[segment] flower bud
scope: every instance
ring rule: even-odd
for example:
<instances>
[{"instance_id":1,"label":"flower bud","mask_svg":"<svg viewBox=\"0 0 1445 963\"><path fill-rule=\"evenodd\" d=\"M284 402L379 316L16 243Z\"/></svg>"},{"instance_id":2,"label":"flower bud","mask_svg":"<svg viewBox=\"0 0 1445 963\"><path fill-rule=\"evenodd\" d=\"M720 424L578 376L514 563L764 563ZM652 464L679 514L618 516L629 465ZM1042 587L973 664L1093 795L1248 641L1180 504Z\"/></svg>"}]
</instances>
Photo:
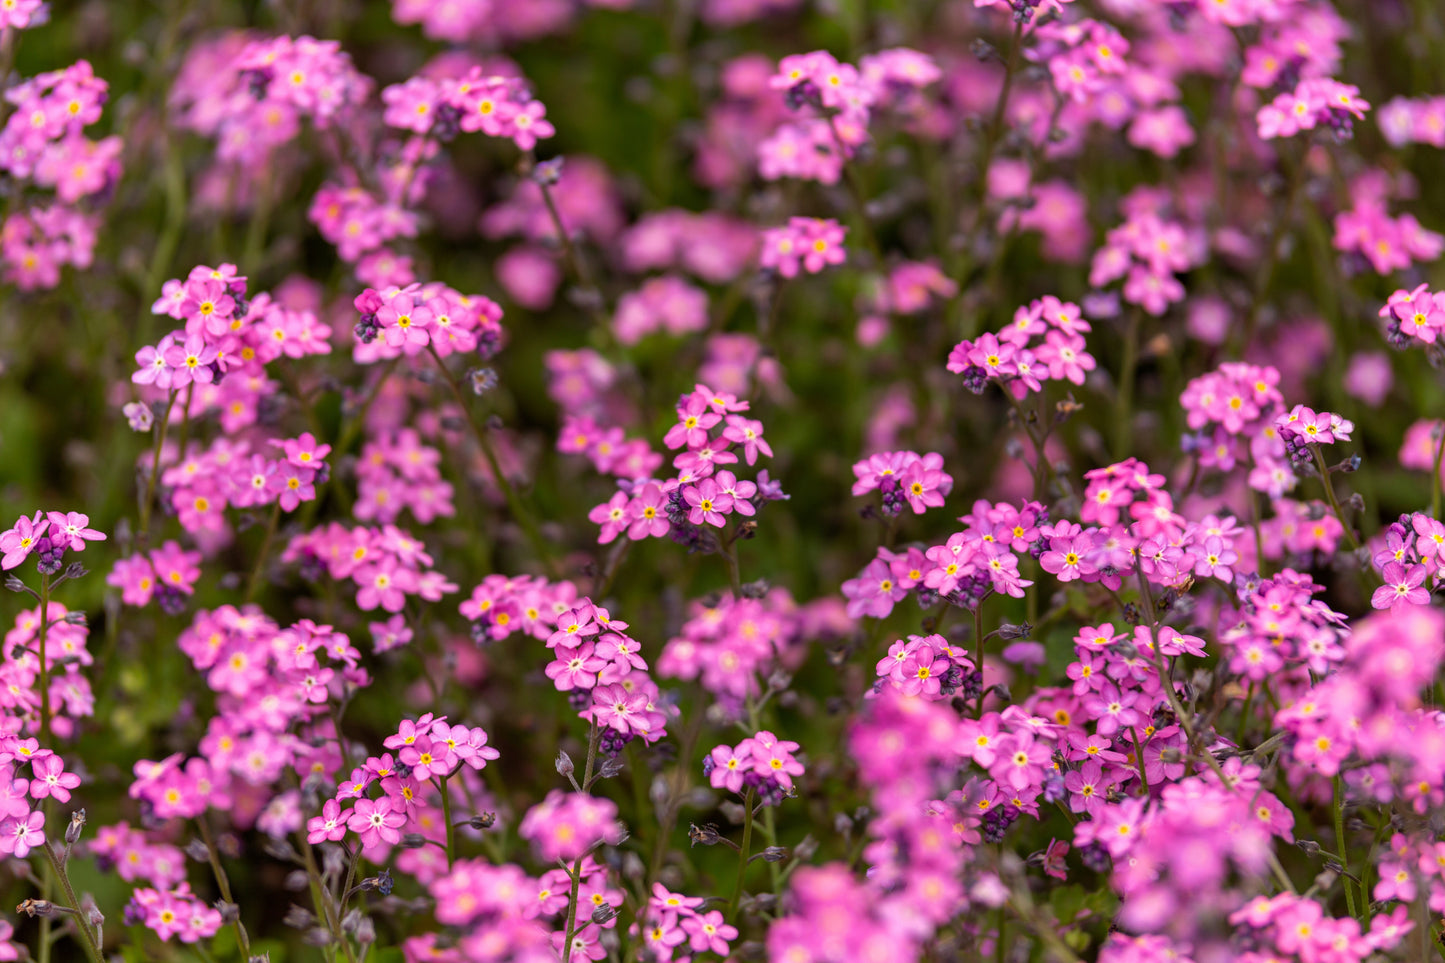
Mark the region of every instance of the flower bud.
<instances>
[{"instance_id":1,"label":"flower bud","mask_svg":"<svg viewBox=\"0 0 1445 963\"><path fill-rule=\"evenodd\" d=\"M688 834L691 845L695 846L699 844L710 846L716 845L720 840L716 825L710 823L700 827L694 823L690 825Z\"/></svg>"},{"instance_id":2,"label":"flower bud","mask_svg":"<svg viewBox=\"0 0 1445 963\"><path fill-rule=\"evenodd\" d=\"M571 775L575 770L574 765L569 755L564 751L559 751L555 763L556 770L560 775L567 776Z\"/></svg>"},{"instance_id":3,"label":"flower bud","mask_svg":"<svg viewBox=\"0 0 1445 963\"><path fill-rule=\"evenodd\" d=\"M79 839L86 821L86 811L82 808L73 812L63 838L67 846L73 846Z\"/></svg>"},{"instance_id":4,"label":"flower bud","mask_svg":"<svg viewBox=\"0 0 1445 963\"><path fill-rule=\"evenodd\" d=\"M496 821L496 814L491 812L473 815L468 821L468 825L472 828L478 830L488 829L495 825Z\"/></svg>"},{"instance_id":5,"label":"flower bud","mask_svg":"<svg viewBox=\"0 0 1445 963\"><path fill-rule=\"evenodd\" d=\"M35 918L44 918L53 916L61 909L50 901L41 899L26 899L16 906L16 912Z\"/></svg>"}]
</instances>

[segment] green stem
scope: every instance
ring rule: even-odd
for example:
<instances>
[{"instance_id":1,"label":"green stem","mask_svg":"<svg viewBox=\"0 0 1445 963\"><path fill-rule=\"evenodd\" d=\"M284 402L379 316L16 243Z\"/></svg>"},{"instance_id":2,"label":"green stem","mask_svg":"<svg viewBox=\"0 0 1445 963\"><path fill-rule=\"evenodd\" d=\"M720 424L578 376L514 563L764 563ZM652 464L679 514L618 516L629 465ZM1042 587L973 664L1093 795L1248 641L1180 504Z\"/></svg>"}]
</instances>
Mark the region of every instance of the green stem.
<instances>
[{"instance_id":1,"label":"green stem","mask_svg":"<svg viewBox=\"0 0 1445 963\"><path fill-rule=\"evenodd\" d=\"M1116 394L1114 453L1115 460L1123 460L1127 454L1131 436L1132 407L1138 358L1138 344L1143 312L1136 306L1130 313L1125 339L1123 361Z\"/></svg>"},{"instance_id":2,"label":"green stem","mask_svg":"<svg viewBox=\"0 0 1445 963\"><path fill-rule=\"evenodd\" d=\"M1018 68L1023 28L1022 22L1016 22L1011 38L1003 81L985 137L977 174L976 204L967 229L962 236L964 246L957 256L951 274L961 293L966 288L975 237L982 225L988 196L988 176L999 143L1004 118ZM973 337L976 322L963 332L965 337ZM955 298L955 314L961 309L963 298Z\"/></svg>"},{"instance_id":3,"label":"green stem","mask_svg":"<svg viewBox=\"0 0 1445 963\"><path fill-rule=\"evenodd\" d=\"M449 871L452 867L454 852L454 829L451 816L451 806L448 788L448 779L445 775L440 780L440 785L442 804L442 809L445 826L446 850L447 864Z\"/></svg>"},{"instance_id":4,"label":"green stem","mask_svg":"<svg viewBox=\"0 0 1445 963\"><path fill-rule=\"evenodd\" d=\"M332 445L332 457L338 459L347 452L363 428L366 416L389 377L402 359L402 354L389 360L382 368L380 376L375 380L354 416L344 427L339 437ZM301 529L309 529L317 511L321 506L322 491L318 485L317 497L307 503L301 511L299 522ZM327 484L334 484L335 474L333 470Z\"/></svg>"},{"instance_id":5,"label":"green stem","mask_svg":"<svg viewBox=\"0 0 1445 963\"><path fill-rule=\"evenodd\" d=\"M1135 727L1131 726L1130 731L1135 748L1136 764L1144 791L1144 798L1148 800L1150 793L1146 765L1144 760L1141 741Z\"/></svg>"},{"instance_id":6,"label":"green stem","mask_svg":"<svg viewBox=\"0 0 1445 963\"><path fill-rule=\"evenodd\" d=\"M737 553L735 537L727 539L721 553L725 563L731 589L735 602L742 599L740 576L740 568Z\"/></svg>"},{"instance_id":7,"label":"green stem","mask_svg":"<svg viewBox=\"0 0 1445 963\"><path fill-rule=\"evenodd\" d=\"M1343 781L1337 773L1333 779L1333 802L1332 807L1337 851L1343 868L1348 872L1348 863L1344 824L1344 794ZM1351 917L1357 917L1356 901L1351 881L1348 876L1342 876L1348 911Z\"/></svg>"},{"instance_id":8,"label":"green stem","mask_svg":"<svg viewBox=\"0 0 1445 963\"><path fill-rule=\"evenodd\" d=\"M1431 517L1438 520L1440 515L1442 479L1441 478L1442 456L1445 456L1445 421L1441 421L1437 427L1440 436L1436 446L1436 454L1433 464L1431 502Z\"/></svg>"},{"instance_id":9,"label":"green stem","mask_svg":"<svg viewBox=\"0 0 1445 963\"><path fill-rule=\"evenodd\" d=\"M258 557L249 579L244 602L249 603L254 599L279 522L281 511L280 504L278 500L273 509Z\"/></svg>"},{"instance_id":10,"label":"green stem","mask_svg":"<svg viewBox=\"0 0 1445 963\"><path fill-rule=\"evenodd\" d=\"M736 913L744 891L744 884L751 844L754 816L755 790L750 786L746 789L744 800L745 819L733 897L729 905L729 915L732 916Z\"/></svg>"},{"instance_id":11,"label":"green stem","mask_svg":"<svg viewBox=\"0 0 1445 963\"><path fill-rule=\"evenodd\" d=\"M829 112L828 121L835 147L838 151L854 214L858 232L874 259L875 267L881 270L883 266L883 252L867 216L866 197L855 165L851 163L848 151L837 129L835 115Z\"/></svg>"},{"instance_id":12,"label":"green stem","mask_svg":"<svg viewBox=\"0 0 1445 963\"><path fill-rule=\"evenodd\" d=\"M253 275L259 268L272 208L272 197L270 167L256 180L257 195L244 242L242 263L246 272Z\"/></svg>"},{"instance_id":13,"label":"green stem","mask_svg":"<svg viewBox=\"0 0 1445 963\"><path fill-rule=\"evenodd\" d=\"M170 415L178 394L173 388L169 394L166 408L157 427L150 471L144 496L140 508L139 542L143 548L148 539L152 503L158 479L160 463L168 430Z\"/></svg>"},{"instance_id":14,"label":"green stem","mask_svg":"<svg viewBox=\"0 0 1445 963\"><path fill-rule=\"evenodd\" d=\"M49 672L47 661L47 641L49 620L50 575L41 573L40 613L38 637L39 682L41 701L40 735L42 747L49 747L51 740L51 731L52 709L50 697Z\"/></svg>"},{"instance_id":15,"label":"green stem","mask_svg":"<svg viewBox=\"0 0 1445 963\"><path fill-rule=\"evenodd\" d=\"M576 923L580 883L580 871L586 852L576 858L569 872L571 882L567 923L564 936L562 963L569 963L572 951L572 941L578 930ZM590 726L587 758L584 769L584 777L580 784L584 793L589 792L595 765L600 737L600 729L594 720Z\"/></svg>"},{"instance_id":16,"label":"green stem","mask_svg":"<svg viewBox=\"0 0 1445 963\"><path fill-rule=\"evenodd\" d=\"M82 914L81 907L64 866L51 844L47 839L41 846L47 857L50 868L56 878L61 882L71 909L75 910L75 924L81 935L87 957L94 963L102 963L103 957L97 941L98 935L91 932L88 923ZM42 945L42 954L48 954L48 941Z\"/></svg>"},{"instance_id":17,"label":"green stem","mask_svg":"<svg viewBox=\"0 0 1445 963\"><path fill-rule=\"evenodd\" d=\"M1310 447L1319 471L1326 498L1335 516L1341 524L1344 534L1352 549L1356 552L1360 551L1361 546L1341 508L1334 491L1329 471L1318 445L1311 443Z\"/></svg>"},{"instance_id":18,"label":"green stem","mask_svg":"<svg viewBox=\"0 0 1445 963\"><path fill-rule=\"evenodd\" d=\"M1241 715L1236 737L1236 743L1242 746L1250 716L1250 712L1256 690L1256 680L1251 680L1248 687L1246 697L1241 711Z\"/></svg>"},{"instance_id":19,"label":"green stem","mask_svg":"<svg viewBox=\"0 0 1445 963\"><path fill-rule=\"evenodd\" d=\"M206 847L208 859L223 900L235 906L227 875L221 863L209 830L204 812L196 820ZM233 924L242 960L249 960L251 956L249 938L238 914Z\"/></svg>"},{"instance_id":20,"label":"green stem","mask_svg":"<svg viewBox=\"0 0 1445 963\"><path fill-rule=\"evenodd\" d=\"M433 345L428 344L427 348L450 388L456 402L461 409L468 425L486 460L492 475L514 517L522 527L530 543L550 578L557 579L558 573L548 545L531 514L522 503L510 481L503 472L486 429L474 418L460 384Z\"/></svg>"}]
</instances>

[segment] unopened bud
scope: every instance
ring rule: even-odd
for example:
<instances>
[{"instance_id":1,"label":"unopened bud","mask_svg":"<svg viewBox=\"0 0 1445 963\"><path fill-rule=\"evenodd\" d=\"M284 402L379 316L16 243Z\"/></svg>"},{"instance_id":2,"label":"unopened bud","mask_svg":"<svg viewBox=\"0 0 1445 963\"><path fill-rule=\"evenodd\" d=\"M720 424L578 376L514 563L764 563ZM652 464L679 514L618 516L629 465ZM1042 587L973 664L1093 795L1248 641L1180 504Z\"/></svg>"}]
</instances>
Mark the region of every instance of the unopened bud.
<instances>
[{"instance_id":1,"label":"unopened bud","mask_svg":"<svg viewBox=\"0 0 1445 963\"><path fill-rule=\"evenodd\" d=\"M27 899L18 904L16 912L35 918L45 918L54 916L60 908L50 901L41 899Z\"/></svg>"},{"instance_id":2,"label":"unopened bud","mask_svg":"<svg viewBox=\"0 0 1445 963\"><path fill-rule=\"evenodd\" d=\"M1003 640L1012 640L1026 637L1031 633L1033 626L1026 622L1021 624L1003 623L996 631L997 637Z\"/></svg>"},{"instance_id":3,"label":"unopened bud","mask_svg":"<svg viewBox=\"0 0 1445 963\"><path fill-rule=\"evenodd\" d=\"M283 924L295 929L304 930L316 924L316 917L312 912L296 904L292 904L283 919Z\"/></svg>"},{"instance_id":4,"label":"unopened bud","mask_svg":"<svg viewBox=\"0 0 1445 963\"><path fill-rule=\"evenodd\" d=\"M355 930L355 938L358 944L365 946L375 943L376 939L376 935L374 922L370 916L363 916L356 925Z\"/></svg>"},{"instance_id":5,"label":"unopened bud","mask_svg":"<svg viewBox=\"0 0 1445 963\"><path fill-rule=\"evenodd\" d=\"M600 925L604 925L616 917L616 911L610 904L604 903L594 910L591 916L593 922Z\"/></svg>"},{"instance_id":6,"label":"unopened bud","mask_svg":"<svg viewBox=\"0 0 1445 963\"><path fill-rule=\"evenodd\" d=\"M786 858L787 852L785 848L776 846L769 846L762 851L760 855L765 862L774 863L779 862Z\"/></svg>"},{"instance_id":7,"label":"unopened bud","mask_svg":"<svg viewBox=\"0 0 1445 963\"><path fill-rule=\"evenodd\" d=\"M70 612L65 615L62 621L68 624L78 626L88 626L88 619L85 612Z\"/></svg>"},{"instance_id":8,"label":"unopened bud","mask_svg":"<svg viewBox=\"0 0 1445 963\"><path fill-rule=\"evenodd\" d=\"M573 762L568 754L564 751L559 751L555 763L556 770L560 775L567 776L571 775L575 770Z\"/></svg>"},{"instance_id":9,"label":"unopened bud","mask_svg":"<svg viewBox=\"0 0 1445 963\"><path fill-rule=\"evenodd\" d=\"M691 824L688 833L689 839L692 846L701 845L710 846L718 844L720 840L716 825L710 823L703 826Z\"/></svg>"},{"instance_id":10,"label":"unopened bud","mask_svg":"<svg viewBox=\"0 0 1445 963\"><path fill-rule=\"evenodd\" d=\"M70 815L70 825L65 827L65 845L73 847L80 838L80 831L85 828L85 809L78 809Z\"/></svg>"},{"instance_id":11,"label":"unopened bud","mask_svg":"<svg viewBox=\"0 0 1445 963\"><path fill-rule=\"evenodd\" d=\"M223 924L230 924L239 920L240 916L240 909L238 904L222 900L217 900L212 906L220 915Z\"/></svg>"},{"instance_id":12,"label":"unopened bud","mask_svg":"<svg viewBox=\"0 0 1445 963\"><path fill-rule=\"evenodd\" d=\"M468 821L468 825L473 829L480 830L488 829L495 825L496 821L496 814L491 812L473 815Z\"/></svg>"},{"instance_id":13,"label":"unopened bud","mask_svg":"<svg viewBox=\"0 0 1445 963\"><path fill-rule=\"evenodd\" d=\"M407 833L402 836L401 843L402 848L407 849L420 849L428 844L428 840L422 834L416 833Z\"/></svg>"},{"instance_id":14,"label":"unopened bud","mask_svg":"<svg viewBox=\"0 0 1445 963\"><path fill-rule=\"evenodd\" d=\"M79 562L73 562L67 568L64 574L64 578L69 579L78 579L84 577L88 572L83 563Z\"/></svg>"},{"instance_id":15,"label":"unopened bud","mask_svg":"<svg viewBox=\"0 0 1445 963\"><path fill-rule=\"evenodd\" d=\"M770 583L765 579L760 579L755 581L743 584L741 587L741 595L745 598L756 599L760 599L765 597L771 589Z\"/></svg>"}]
</instances>

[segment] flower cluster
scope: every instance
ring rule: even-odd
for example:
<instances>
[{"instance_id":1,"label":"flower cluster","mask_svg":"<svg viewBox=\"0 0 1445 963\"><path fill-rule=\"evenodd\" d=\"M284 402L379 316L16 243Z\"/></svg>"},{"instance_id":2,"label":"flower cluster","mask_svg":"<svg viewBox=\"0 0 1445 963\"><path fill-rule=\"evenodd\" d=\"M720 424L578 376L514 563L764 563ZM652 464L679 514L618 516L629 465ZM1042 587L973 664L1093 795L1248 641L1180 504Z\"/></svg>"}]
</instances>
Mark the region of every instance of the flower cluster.
<instances>
[{"instance_id":1,"label":"flower cluster","mask_svg":"<svg viewBox=\"0 0 1445 963\"><path fill-rule=\"evenodd\" d=\"M410 596L433 602L459 588L442 573L431 568L434 563L423 542L408 533L389 524L380 527L348 526L335 522L298 535L291 539L282 555L282 561L299 563L304 577L315 579L324 573L333 579L350 579L357 588L356 605L365 612L379 608L392 613L401 612Z\"/></svg>"},{"instance_id":2,"label":"flower cluster","mask_svg":"<svg viewBox=\"0 0 1445 963\"><path fill-rule=\"evenodd\" d=\"M882 108L913 109L922 89L938 82L942 72L929 56L912 49L896 48L864 56L857 67L838 61L824 50L784 57L768 82L770 89L783 92L787 107L794 115L757 146L758 170L766 180L790 177L837 184L845 163L868 139L868 129L874 113Z\"/></svg>"},{"instance_id":3,"label":"flower cluster","mask_svg":"<svg viewBox=\"0 0 1445 963\"><path fill-rule=\"evenodd\" d=\"M175 936L181 943L191 944L213 937L223 925L222 915L190 890L189 884L182 882L172 889L136 888L125 908L124 919L128 925L141 925L150 930L165 943Z\"/></svg>"},{"instance_id":4,"label":"flower cluster","mask_svg":"<svg viewBox=\"0 0 1445 963\"><path fill-rule=\"evenodd\" d=\"M676 408L678 421L665 433L664 444L671 449L685 449L672 460L679 475L661 482L645 478L619 481L619 491L606 504L596 507L589 517L601 525L599 543L606 544L625 532L633 540L667 535L694 550L711 544L703 526L723 529L730 515L752 518L763 503L785 497L763 470L755 482L739 479L734 472L721 466L739 463L739 455L730 449L737 444L746 463L752 466L760 456L771 457L773 451L763 436L763 424L744 415L751 405L733 395L698 383L692 393L682 396Z\"/></svg>"},{"instance_id":5,"label":"flower cluster","mask_svg":"<svg viewBox=\"0 0 1445 963\"><path fill-rule=\"evenodd\" d=\"M334 128L367 99L373 83L356 69L338 42L303 36L262 39L233 34L193 49L172 89L173 123L217 140L217 157L240 167L263 166L275 148L299 136L301 120L308 119L319 129Z\"/></svg>"},{"instance_id":6,"label":"flower cluster","mask_svg":"<svg viewBox=\"0 0 1445 963\"><path fill-rule=\"evenodd\" d=\"M1087 350L1083 334L1092 330L1090 322L1084 318L1078 306L1051 296L1046 296L1017 309L1012 324L997 334L988 333L973 341L963 341L954 346L948 357L947 370L963 377L964 385L975 394L981 394L991 379L1002 385L1018 400L1030 393L1042 391L1042 382L1048 380L1066 380L1075 385L1083 385L1087 373L1096 367L1096 361Z\"/></svg>"},{"instance_id":7,"label":"flower cluster","mask_svg":"<svg viewBox=\"0 0 1445 963\"><path fill-rule=\"evenodd\" d=\"M664 330L669 334L679 336L705 329L708 323L708 299L705 291L676 276L666 276L648 280L638 289L619 298L613 321L613 330L619 342L631 346L653 332Z\"/></svg>"},{"instance_id":8,"label":"flower cluster","mask_svg":"<svg viewBox=\"0 0 1445 963\"><path fill-rule=\"evenodd\" d=\"M0 229L0 254L6 278L25 291L58 285L60 268L68 264L82 269L90 267L100 218L77 207L83 199L106 193L119 179L122 139L116 135L92 142L82 131L99 120L109 92L106 81L95 76L90 62L82 60L62 70L47 72L13 85L4 91L9 116L0 132L0 168L19 186L31 181L37 187L55 190L55 204L11 207ZM12 3L0 13L0 23L24 28L35 11L36 3ZM12 33L6 30L7 43L18 42Z\"/></svg>"},{"instance_id":9,"label":"flower cluster","mask_svg":"<svg viewBox=\"0 0 1445 963\"><path fill-rule=\"evenodd\" d=\"M545 106L533 97L527 84L518 77L484 76L481 67L474 67L465 76L455 80L437 80L423 76L412 77L402 84L386 87L381 94L386 107L384 121L387 125L421 135L431 135L445 142L460 132L480 132L491 137L510 138L520 150L531 151L539 140L552 137L556 130L545 118Z\"/></svg>"},{"instance_id":10,"label":"flower cluster","mask_svg":"<svg viewBox=\"0 0 1445 963\"><path fill-rule=\"evenodd\" d=\"M703 772L713 787L740 794L756 794L764 805L778 805L783 799L794 795L793 777L804 775L804 766L792 753L800 748L798 743L779 739L771 732L759 731L733 746L717 745L703 760Z\"/></svg>"},{"instance_id":11,"label":"flower cluster","mask_svg":"<svg viewBox=\"0 0 1445 963\"><path fill-rule=\"evenodd\" d=\"M926 637L910 636L907 641L898 640L891 645L886 656L879 660L876 669L879 681L874 684L871 694L881 693L885 685L908 696L917 696L930 700L947 699L960 692L964 698L977 697L981 674L976 674L976 667L962 650L949 644L943 636L935 634Z\"/></svg>"},{"instance_id":12,"label":"flower cluster","mask_svg":"<svg viewBox=\"0 0 1445 963\"><path fill-rule=\"evenodd\" d=\"M1369 103L1360 98L1358 87L1326 78L1307 78L1300 81L1292 91L1280 94L1271 102L1261 107L1256 116L1258 136L1264 140L1291 136L1320 127L1328 129L1340 140L1351 138L1353 131L1353 121L1363 119L1365 112L1370 109Z\"/></svg>"},{"instance_id":13,"label":"flower cluster","mask_svg":"<svg viewBox=\"0 0 1445 963\"><path fill-rule=\"evenodd\" d=\"M796 277L800 269L811 274L821 273L827 266L842 264L847 256L842 243L847 230L830 219L792 217L785 227L770 228L763 232L760 259L761 266L789 279Z\"/></svg>"},{"instance_id":14,"label":"flower cluster","mask_svg":"<svg viewBox=\"0 0 1445 963\"><path fill-rule=\"evenodd\" d=\"M1170 305L1183 300L1186 291L1176 275L1189 270L1202 259L1196 238L1180 222L1164 219L1159 213L1140 204L1122 225L1109 231L1104 245L1093 256L1089 278L1090 285L1102 286L1124 277L1123 295L1126 302L1137 305L1153 316L1163 315Z\"/></svg>"},{"instance_id":15,"label":"flower cluster","mask_svg":"<svg viewBox=\"0 0 1445 963\"><path fill-rule=\"evenodd\" d=\"M363 447L357 465L357 500L353 513L358 520L385 525L393 524L405 509L409 511L419 524L429 524L437 518L454 516L453 486L444 480L440 471L441 451L423 444L413 428L394 432L375 432Z\"/></svg>"},{"instance_id":16,"label":"flower cluster","mask_svg":"<svg viewBox=\"0 0 1445 963\"><path fill-rule=\"evenodd\" d=\"M465 296L440 283L426 284L411 283L403 287L389 287L380 291L368 288L355 298L354 305L361 316L353 331L357 342L353 358L362 363L415 355L429 348L441 357L475 352L483 361L492 358L502 348L501 308L485 296Z\"/></svg>"},{"instance_id":17,"label":"flower cluster","mask_svg":"<svg viewBox=\"0 0 1445 963\"><path fill-rule=\"evenodd\" d=\"M704 909L704 899L671 892L659 883L655 883L640 930L644 944L659 963L670 963L684 942L693 953L711 952L725 958L729 955L729 944L739 936L737 928L727 923L721 911Z\"/></svg>"},{"instance_id":18,"label":"flower cluster","mask_svg":"<svg viewBox=\"0 0 1445 963\"><path fill-rule=\"evenodd\" d=\"M0 534L0 569L8 570L15 568L31 555L38 553L37 570L46 575L56 574L62 569L65 551L82 552L88 541L102 541L107 538L105 534L89 527L89 516L78 512L37 511L33 517L20 516L11 528Z\"/></svg>"},{"instance_id":19,"label":"flower cluster","mask_svg":"<svg viewBox=\"0 0 1445 963\"><path fill-rule=\"evenodd\" d=\"M657 673L666 678L697 681L729 715L737 716L747 699L762 695L765 678L771 680L775 671L796 669L806 655L805 639L841 635L851 626L845 618L840 625L833 600L822 600L805 607L798 607L786 590L774 589L761 598L723 596L714 602L692 602L679 633L667 642L658 660Z\"/></svg>"},{"instance_id":20,"label":"flower cluster","mask_svg":"<svg viewBox=\"0 0 1445 963\"><path fill-rule=\"evenodd\" d=\"M580 792L566 793L560 790L552 790L545 799L531 808L518 825L518 834L533 844L542 862L570 861L580 859L601 843L616 845L622 838L623 828L617 820L618 806L610 800Z\"/></svg>"},{"instance_id":21,"label":"flower cluster","mask_svg":"<svg viewBox=\"0 0 1445 963\"><path fill-rule=\"evenodd\" d=\"M1376 119L1381 133L1391 145L1398 148L1410 144L1424 144L1439 148L1445 148L1445 95L1417 98L1395 97L1381 106L1376 113Z\"/></svg>"},{"instance_id":22,"label":"flower cluster","mask_svg":"<svg viewBox=\"0 0 1445 963\"><path fill-rule=\"evenodd\" d=\"M855 497L878 489L881 496L880 510L887 518L901 514L905 503L916 514L922 514L929 508L942 506L953 485L953 478L943 470L943 457L935 452L921 455L911 451L877 453L854 464L853 471L856 479L851 492Z\"/></svg>"},{"instance_id":23,"label":"flower cluster","mask_svg":"<svg viewBox=\"0 0 1445 963\"><path fill-rule=\"evenodd\" d=\"M1335 214L1333 246L1346 255L1346 268L1358 272L1365 266L1382 276L1408 268L1417 262L1434 261L1445 251L1445 235L1424 228L1412 213L1390 216L1385 192L1373 177L1360 177L1351 187L1352 206Z\"/></svg>"},{"instance_id":24,"label":"flower cluster","mask_svg":"<svg viewBox=\"0 0 1445 963\"><path fill-rule=\"evenodd\" d=\"M647 671L647 662L640 654L640 645L626 633L628 624L611 618L606 610L584 598L557 616L546 644L553 652L553 659L544 672L558 690L567 693L579 715L600 730L598 750L613 759L636 737L650 744L664 737L667 716L658 687Z\"/></svg>"}]
</instances>

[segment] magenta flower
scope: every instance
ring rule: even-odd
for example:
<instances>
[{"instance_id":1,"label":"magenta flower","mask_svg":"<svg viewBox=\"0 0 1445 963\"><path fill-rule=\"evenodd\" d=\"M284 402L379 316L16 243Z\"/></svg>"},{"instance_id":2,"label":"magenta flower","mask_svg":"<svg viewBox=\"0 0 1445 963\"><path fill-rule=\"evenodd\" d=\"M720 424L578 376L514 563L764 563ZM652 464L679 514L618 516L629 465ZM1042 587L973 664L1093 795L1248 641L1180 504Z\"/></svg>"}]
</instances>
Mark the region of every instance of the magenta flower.
<instances>
[{"instance_id":1,"label":"magenta flower","mask_svg":"<svg viewBox=\"0 0 1445 963\"><path fill-rule=\"evenodd\" d=\"M628 513L631 500L626 492L618 491L605 503L596 506L589 512L588 519L601 527L598 538L598 544L608 544L617 538L619 534L627 530L633 520Z\"/></svg>"},{"instance_id":2,"label":"magenta flower","mask_svg":"<svg viewBox=\"0 0 1445 963\"><path fill-rule=\"evenodd\" d=\"M706 478L697 484L683 489L683 499L691 508L688 518L693 525L709 524L720 528L725 525L725 515L731 513L733 502L733 497L723 492L715 480L711 478Z\"/></svg>"},{"instance_id":3,"label":"magenta flower","mask_svg":"<svg viewBox=\"0 0 1445 963\"><path fill-rule=\"evenodd\" d=\"M739 758L734 752L732 747L721 745L714 748L709 755L710 766L707 773L711 785L715 788L741 793L743 785L743 777L750 768L750 760Z\"/></svg>"},{"instance_id":4,"label":"magenta flower","mask_svg":"<svg viewBox=\"0 0 1445 963\"><path fill-rule=\"evenodd\" d=\"M633 497L628 507L628 513L632 520L627 533L629 539L634 541L650 537L661 537L666 535L671 527L667 517L667 496L663 494L659 485L654 482L649 482L639 488L633 488Z\"/></svg>"},{"instance_id":5,"label":"magenta flower","mask_svg":"<svg viewBox=\"0 0 1445 963\"><path fill-rule=\"evenodd\" d=\"M0 533L0 552L4 553L0 561L0 569L9 570L17 566L34 551L36 544L45 534L50 525L43 512L37 511L32 519L21 515L10 530Z\"/></svg>"},{"instance_id":6,"label":"magenta flower","mask_svg":"<svg viewBox=\"0 0 1445 963\"><path fill-rule=\"evenodd\" d=\"M324 841L337 842L345 836L349 814L343 815L340 804L337 799L327 799L323 805L321 814L307 821L308 844L316 845Z\"/></svg>"},{"instance_id":7,"label":"magenta flower","mask_svg":"<svg viewBox=\"0 0 1445 963\"><path fill-rule=\"evenodd\" d=\"M690 935L690 948L695 952L711 952L725 958L729 952L729 941L737 938L738 930L724 921L723 915L720 911L714 910L707 913L681 919L681 928Z\"/></svg>"},{"instance_id":8,"label":"magenta flower","mask_svg":"<svg viewBox=\"0 0 1445 963\"><path fill-rule=\"evenodd\" d=\"M560 643L554 650L554 661L546 667L545 672L559 691L569 691L573 689L591 689L597 685L597 673L607 666L607 661L594 655L595 647L591 641L582 640L574 648Z\"/></svg>"},{"instance_id":9,"label":"magenta flower","mask_svg":"<svg viewBox=\"0 0 1445 963\"><path fill-rule=\"evenodd\" d=\"M84 550L86 541L95 541L106 540L105 534L88 527L89 519L87 515L75 512L64 513L52 511L48 513L49 533L53 541L77 552Z\"/></svg>"},{"instance_id":10,"label":"magenta flower","mask_svg":"<svg viewBox=\"0 0 1445 963\"><path fill-rule=\"evenodd\" d=\"M171 369L171 386L176 388L183 387L194 382L200 384L211 384L215 374L210 366L217 360L217 349L198 334L190 334L183 344L174 344L164 352L164 359Z\"/></svg>"},{"instance_id":11,"label":"magenta flower","mask_svg":"<svg viewBox=\"0 0 1445 963\"><path fill-rule=\"evenodd\" d=\"M1372 606L1376 609L1397 609L1409 605L1424 605L1429 603L1430 593L1423 585L1428 572L1423 564L1417 564L1407 567L1401 562L1391 561L1383 567L1382 574L1385 584L1376 589L1372 596Z\"/></svg>"},{"instance_id":12,"label":"magenta flower","mask_svg":"<svg viewBox=\"0 0 1445 963\"><path fill-rule=\"evenodd\" d=\"M57 755L52 754L41 758L32 760L31 765L33 777L29 787L31 795L36 799L42 799L50 796L62 803L69 801L71 795L70 791L80 785L81 780L78 774L65 772L63 760Z\"/></svg>"},{"instance_id":13,"label":"magenta flower","mask_svg":"<svg viewBox=\"0 0 1445 963\"><path fill-rule=\"evenodd\" d=\"M376 800L362 797L353 805L346 827L360 836L363 847L370 848L380 843L397 844L401 838L400 829L408 822L405 813L396 811L391 800L386 797Z\"/></svg>"},{"instance_id":14,"label":"magenta flower","mask_svg":"<svg viewBox=\"0 0 1445 963\"><path fill-rule=\"evenodd\" d=\"M8 817L0 822L0 853L12 854L19 859L25 858L33 848L40 846L45 841L44 828L44 814L38 809L22 817Z\"/></svg>"}]
</instances>

